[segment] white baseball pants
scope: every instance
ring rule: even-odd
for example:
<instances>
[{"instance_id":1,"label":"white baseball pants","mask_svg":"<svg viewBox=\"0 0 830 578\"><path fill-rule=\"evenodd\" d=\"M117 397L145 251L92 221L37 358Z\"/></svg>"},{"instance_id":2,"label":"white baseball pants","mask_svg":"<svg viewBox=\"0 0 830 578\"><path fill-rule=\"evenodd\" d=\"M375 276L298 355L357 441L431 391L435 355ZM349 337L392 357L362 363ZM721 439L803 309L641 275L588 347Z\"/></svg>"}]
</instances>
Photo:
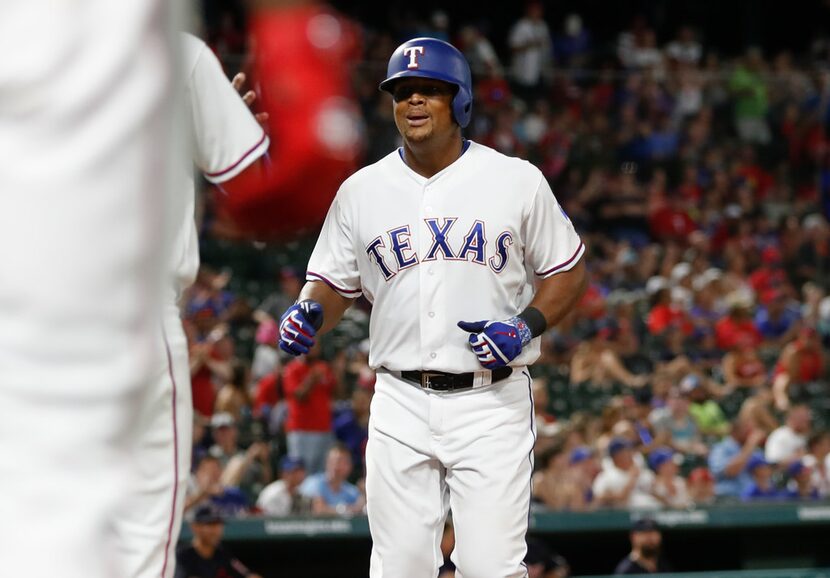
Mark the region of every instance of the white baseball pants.
<instances>
[{"instance_id":1,"label":"white baseball pants","mask_svg":"<svg viewBox=\"0 0 830 578\"><path fill-rule=\"evenodd\" d=\"M517 578L527 576L523 560L526 550L525 536L528 526L535 433L530 377L525 368L517 368L509 378L490 386L460 392L434 393L386 372L379 371L372 405L367 450L367 509L373 544L370 573L371 578L435 578L442 561L439 545L448 508L452 511L456 542L452 557L458 578Z\"/></svg>"}]
</instances>

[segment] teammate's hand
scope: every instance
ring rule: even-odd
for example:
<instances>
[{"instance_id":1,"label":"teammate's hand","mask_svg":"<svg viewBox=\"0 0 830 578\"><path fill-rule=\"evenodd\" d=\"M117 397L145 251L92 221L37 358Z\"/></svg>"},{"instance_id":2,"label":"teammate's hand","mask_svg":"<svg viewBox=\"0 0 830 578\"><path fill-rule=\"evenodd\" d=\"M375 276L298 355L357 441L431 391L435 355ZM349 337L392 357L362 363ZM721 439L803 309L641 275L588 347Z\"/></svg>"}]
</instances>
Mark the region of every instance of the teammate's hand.
<instances>
[{"instance_id":1,"label":"teammate's hand","mask_svg":"<svg viewBox=\"0 0 830 578\"><path fill-rule=\"evenodd\" d=\"M323 312L322 307L318 302L311 300L305 300L290 307L283 315L280 321L279 333L280 337L279 346L283 351L295 356L307 353L314 344L314 338L323 321Z\"/></svg>"},{"instance_id":2,"label":"teammate's hand","mask_svg":"<svg viewBox=\"0 0 830 578\"><path fill-rule=\"evenodd\" d=\"M240 71L232 78L232 85L234 89L240 92L243 102L250 108L256 99L256 94L254 90L249 90L243 93L242 94L242 89L247 79L246 75ZM256 121L265 129L267 129L267 123L270 115L266 112L260 112L254 114Z\"/></svg>"},{"instance_id":3,"label":"teammate's hand","mask_svg":"<svg viewBox=\"0 0 830 578\"><path fill-rule=\"evenodd\" d=\"M525 323L518 316L502 321L496 321L458 322L458 327L472 334L469 338L469 345L478 358L481 365L487 369L494 369L505 366L520 354L524 345L530 342L532 338L531 332Z\"/></svg>"}]
</instances>

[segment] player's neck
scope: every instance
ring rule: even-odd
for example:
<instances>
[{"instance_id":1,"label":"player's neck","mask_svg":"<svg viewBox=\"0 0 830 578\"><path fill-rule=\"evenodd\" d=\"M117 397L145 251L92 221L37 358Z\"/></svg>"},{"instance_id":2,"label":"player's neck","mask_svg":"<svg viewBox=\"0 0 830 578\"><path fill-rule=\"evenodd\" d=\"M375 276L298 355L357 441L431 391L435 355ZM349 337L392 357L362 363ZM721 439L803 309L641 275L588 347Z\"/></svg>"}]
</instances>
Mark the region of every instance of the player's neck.
<instances>
[{"instance_id":1,"label":"player's neck","mask_svg":"<svg viewBox=\"0 0 830 578\"><path fill-rule=\"evenodd\" d=\"M459 132L455 132L448 141L438 142L431 140L423 142L411 142L404 140L404 160L411 169L420 175L429 178L440 172L458 159L463 149L463 141Z\"/></svg>"}]
</instances>

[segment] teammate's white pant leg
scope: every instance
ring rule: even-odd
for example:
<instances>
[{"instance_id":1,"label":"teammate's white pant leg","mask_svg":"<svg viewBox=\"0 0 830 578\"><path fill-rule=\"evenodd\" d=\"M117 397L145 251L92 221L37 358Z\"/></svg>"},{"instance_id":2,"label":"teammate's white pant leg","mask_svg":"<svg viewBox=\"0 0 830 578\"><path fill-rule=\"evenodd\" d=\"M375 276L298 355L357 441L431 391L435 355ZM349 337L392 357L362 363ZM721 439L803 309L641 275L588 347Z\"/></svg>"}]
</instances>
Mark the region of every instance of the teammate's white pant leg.
<instances>
[{"instance_id":1,"label":"teammate's white pant leg","mask_svg":"<svg viewBox=\"0 0 830 578\"><path fill-rule=\"evenodd\" d=\"M432 453L434 441L430 432L430 396L407 383L386 373L379 372L372 401L368 443L366 449L367 474L366 481L368 519L373 542L370 572L371 578L434 578L442 562L440 543L447 512L447 499L443 477L443 468Z\"/></svg>"},{"instance_id":2,"label":"teammate's white pant leg","mask_svg":"<svg viewBox=\"0 0 830 578\"><path fill-rule=\"evenodd\" d=\"M450 508L453 514L456 543L452 558L457 567L456 578L519 578L528 575L523 560L526 553L526 536L529 515L535 434L530 377L524 371L517 371L507 380L485 389L446 396L444 437L438 454L448 469L446 481L450 491Z\"/></svg>"},{"instance_id":3,"label":"teammate's white pant leg","mask_svg":"<svg viewBox=\"0 0 830 578\"><path fill-rule=\"evenodd\" d=\"M187 342L182 327L178 308L170 304L166 312L164 322L164 335L159 335L159 345L162 349L159 366L143 406L139 408L139 425L135 440L134 461L135 473L129 497L115 519L116 541L125 563L123 578L169 578L174 575L176 546L181 526L187 482L190 469L192 441L192 402Z\"/></svg>"},{"instance_id":4,"label":"teammate's white pant leg","mask_svg":"<svg viewBox=\"0 0 830 578\"><path fill-rule=\"evenodd\" d=\"M72 578L121 578L110 538L112 516L129 479L129 443L135 427L135 413L152 368L152 344L160 314L155 298L161 282L158 240L165 212L168 116L172 76L169 38L163 27L164 4L160 0L56 2L44 0L13 0L3 3L0 27L0 244L0 559L3 575Z\"/></svg>"}]
</instances>

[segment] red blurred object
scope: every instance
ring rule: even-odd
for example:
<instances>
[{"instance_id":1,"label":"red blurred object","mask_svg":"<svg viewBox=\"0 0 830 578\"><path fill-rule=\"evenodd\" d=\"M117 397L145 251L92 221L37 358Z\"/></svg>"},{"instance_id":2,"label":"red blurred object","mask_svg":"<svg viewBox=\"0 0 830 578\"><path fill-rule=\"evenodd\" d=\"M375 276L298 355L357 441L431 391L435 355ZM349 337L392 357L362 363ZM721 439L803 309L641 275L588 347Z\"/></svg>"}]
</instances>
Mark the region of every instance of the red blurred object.
<instances>
[{"instance_id":1,"label":"red blurred object","mask_svg":"<svg viewBox=\"0 0 830 578\"><path fill-rule=\"evenodd\" d=\"M351 97L349 63L359 55L359 35L356 27L330 10L314 6L303 6L289 9L262 10L254 13L251 20L253 63L252 77L260 93L258 101L263 111L269 113L268 130L271 143L267 159L243 173L223 187L226 194L217 194L217 208L220 219L230 220L244 236L273 239L283 238L320 225L340 184L355 170L362 147L362 131L358 107Z\"/></svg>"}]
</instances>

